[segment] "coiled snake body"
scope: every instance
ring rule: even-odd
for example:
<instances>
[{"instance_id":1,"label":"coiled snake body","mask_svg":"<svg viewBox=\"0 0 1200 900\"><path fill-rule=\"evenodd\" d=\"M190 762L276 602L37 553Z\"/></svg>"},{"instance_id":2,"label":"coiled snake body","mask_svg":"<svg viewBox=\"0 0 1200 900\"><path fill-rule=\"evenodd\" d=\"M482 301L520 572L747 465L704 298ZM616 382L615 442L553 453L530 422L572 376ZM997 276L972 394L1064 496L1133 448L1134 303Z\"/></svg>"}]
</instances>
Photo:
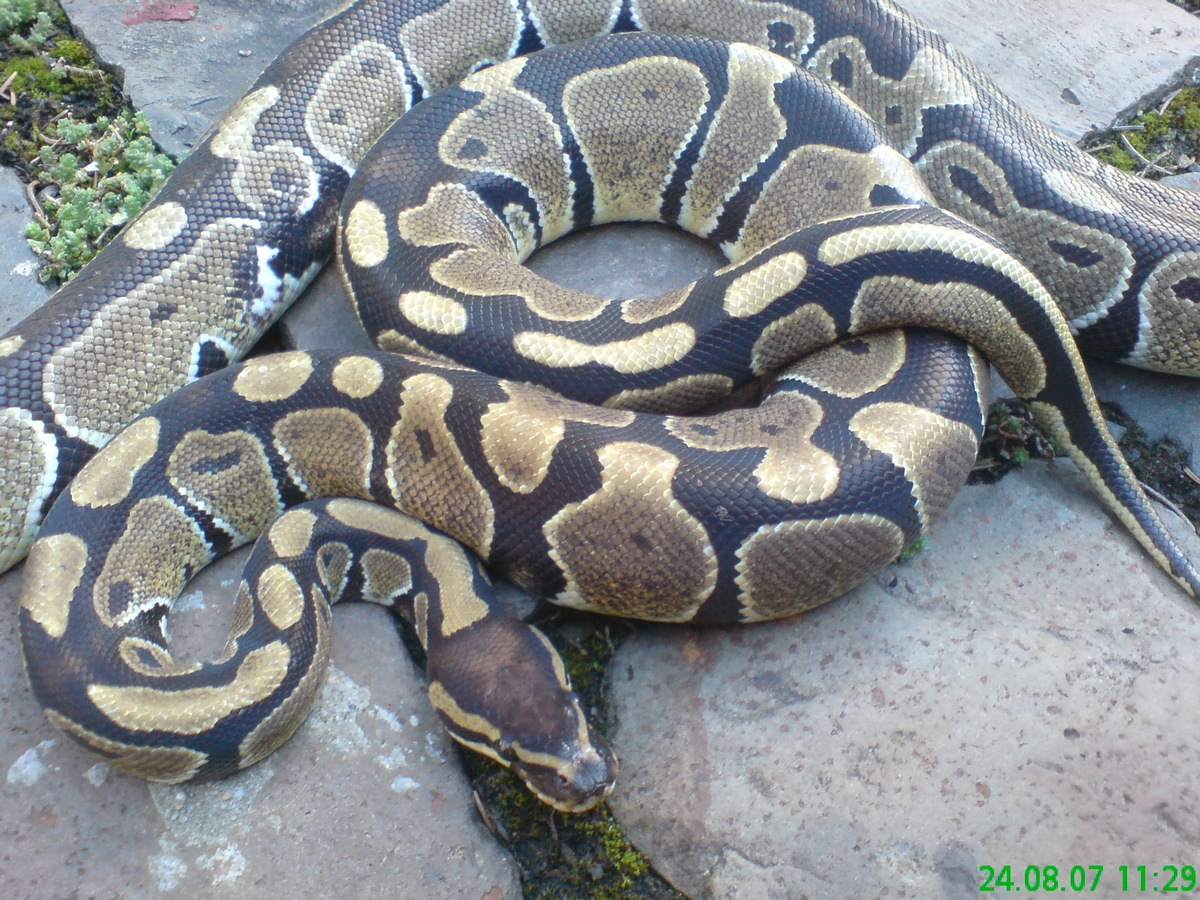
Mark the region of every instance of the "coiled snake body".
<instances>
[{"instance_id":1,"label":"coiled snake body","mask_svg":"<svg viewBox=\"0 0 1200 900\"><path fill-rule=\"evenodd\" d=\"M323 671L329 602L353 595L392 605L411 620L427 650L431 698L456 738L516 768L540 797L566 810L587 807L611 788L616 760L587 726L545 639L497 609L474 559L412 519L345 499L278 513L311 498L380 500L454 538L513 579L567 605L664 621L742 621L789 615L838 596L893 558L943 510L969 469L981 427L979 360L953 338L891 328L933 326L977 345L1039 416L1143 547L1193 595L1200 577L1166 535L1104 426L1068 328L1091 350L1156 368L1196 372L1197 203L1106 171L1013 108L979 72L887 2L828 2L418 3L359 0L312 30L270 67L125 233L43 310L0 340L1 543L8 565L21 557L50 502L94 449L160 397L240 356L328 254L340 203L340 257L364 324L383 349L424 356L287 354L228 369L185 388L138 418L71 482L47 518L26 568L20 630L30 683L52 722L122 768L164 781L213 776L252 764L285 740L306 712ZM629 219L663 220L713 240L732 261L709 278L657 298L609 303L539 281L519 266L538 247L576 228ZM240 591L234 631L221 658L199 666L176 663L165 642L165 615L187 578L214 556L265 531ZM419 105L367 153L388 120L478 65L594 34L632 30L704 33L773 50L656 35L623 35L495 65ZM838 339L849 339L785 371L758 408L688 418L661 413L699 407ZM822 74L874 116L876 125L801 68ZM496 670L525 674L510 693L489 687ZM933 204L987 227L990 237Z\"/></svg>"}]
</instances>

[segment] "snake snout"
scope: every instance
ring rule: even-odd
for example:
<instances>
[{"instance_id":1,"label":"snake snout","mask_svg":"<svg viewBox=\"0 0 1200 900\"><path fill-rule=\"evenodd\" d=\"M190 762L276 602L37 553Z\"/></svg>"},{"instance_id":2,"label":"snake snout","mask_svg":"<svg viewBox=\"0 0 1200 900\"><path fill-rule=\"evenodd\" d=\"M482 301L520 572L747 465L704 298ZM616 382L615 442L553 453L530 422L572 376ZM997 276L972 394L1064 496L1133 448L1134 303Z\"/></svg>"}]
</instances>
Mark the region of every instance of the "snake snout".
<instances>
[{"instance_id":1,"label":"snake snout","mask_svg":"<svg viewBox=\"0 0 1200 900\"><path fill-rule=\"evenodd\" d=\"M578 743L556 755L557 762L553 764L548 756L545 762L534 764L521 760L515 761L512 766L531 790L544 802L562 812L575 813L588 811L612 791L618 771L618 762L610 747L598 735L591 735L586 743Z\"/></svg>"}]
</instances>

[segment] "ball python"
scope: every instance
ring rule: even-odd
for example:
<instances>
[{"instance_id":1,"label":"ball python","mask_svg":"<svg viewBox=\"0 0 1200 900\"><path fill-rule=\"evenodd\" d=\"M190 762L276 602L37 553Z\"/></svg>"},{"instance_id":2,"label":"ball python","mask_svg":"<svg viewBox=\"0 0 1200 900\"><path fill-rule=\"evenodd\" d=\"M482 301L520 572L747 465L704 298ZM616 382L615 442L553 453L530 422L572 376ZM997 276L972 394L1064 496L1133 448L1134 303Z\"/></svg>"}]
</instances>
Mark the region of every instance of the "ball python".
<instances>
[{"instance_id":1,"label":"ball python","mask_svg":"<svg viewBox=\"0 0 1200 900\"><path fill-rule=\"evenodd\" d=\"M174 663L165 644L165 614L186 577L215 554L254 536L283 508L313 495L386 498L484 556L519 582L540 585L560 603L670 621L736 621L788 614L831 599L895 556L961 482L962 450L944 452L934 465L915 452L912 436L932 430L977 436L978 399L970 416L946 416L936 400L912 425L893 427L880 414L913 402L873 401L849 413L849 450L830 453L834 423L824 416L858 391L824 380L876 371L860 357L887 359L887 377L868 379L872 393L901 383L909 351L861 337L781 382L828 388L806 403L784 387L753 413L697 421L613 408L659 409L666 401L698 404L824 340L901 325L937 325L979 344L1038 411L1134 536L1193 594L1200 578L1166 537L1106 431L1068 335L1068 322L1022 265L961 221L924 203L926 184L941 204L989 221L1031 266L1042 264L1070 323L1090 347L1158 368L1193 371L1187 340L1162 325L1187 315L1186 239L1161 237L1165 213L1131 226L1147 196L1141 187L1092 185L1088 159L1048 140L1039 157L1011 132L1023 119L980 74L889 4L350 4L276 61L176 174L159 199L48 308L0 341L19 402L7 409L0 438L22 462L6 470L4 525L20 553L70 468L157 395L229 361L309 278L331 242L339 199L387 116L352 99L369 95L400 112L468 68L597 31L673 29L749 38L824 74L880 118L880 131L914 161L923 186L880 143L864 202L868 209L782 237L772 184L796 188L811 161L824 156L825 200L834 193L848 138L830 127L802 150L768 130L789 116L739 118L744 90L790 83L791 67L698 64L671 44L613 44L691 63L651 86L616 68L608 79L656 101L667 87L692 128L678 133L668 175L651 197L635 163L605 153L603 126L586 130L592 113L571 110L560 83L554 114L519 85L525 63L477 72L464 88L538 128L553 126L575 142L558 156L571 187L546 182L565 173L508 169L476 135L458 144L459 159L485 160L464 183L499 191L473 206L432 200L403 207L409 229L374 202L351 196L342 230L350 278L394 246L462 244L415 291L383 279L400 322L389 349L418 350L428 361L314 353L258 362L199 381L138 420L73 482L28 565L21 612L22 648L35 692L52 721L117 764L153 778L207 777L252 763L287 737L320 662L279 634L322 617L306 610L341 596L358 549L280 537L285 548L311 555L315 581L295 575L277 557L263 564L246 591L226 656L199 671ZM704 288L583 316L557 307L562 292L535 296L521 276L480 264L476 254L504 251L513 263L570 228L626 217L659 218L715 240L733 260ZM453 734L525 775L533 790L561 808L583 808L611 787L612 755L576 715L547 751L491 711L471 711L477 691L433 674L437 643L471 635L493 619L492 605L481 599L449 614L428 589L366 595L401 605L430 649L431 695ZM512 295L514 317L467 341L488 350L516 348L516 379L486 388L444 358L461 320L490 316L498 295ZM893 522L887 501L859 496L842 508L839 486L860 480L862 466L885 464L909 509ZM567 391L611 404L607 408L555 400L521 383L582 369ZM702 176L711 157L733 156L748 188L715 194ZM422 103L426 136L457 135L453 104ZM175 355L169 384L136 354ZM1106 278L1108 306L1084 308L1081 297ZM559 663L542 664L543 680L569 698ZM715 376L683 374L694 358L726 367ZM689 565L664 566L657 548L678 546ZM637 379L610 387L598 373L632 368ZM1110 250L1138 260L1113 282ZM99 364L122 389L95 396ZM733 137L767 144L756 164ZM610 327L662 323L627 340ZM536 329L582 322L581 338ZM1118 322L1136 321L1137 341L1117 340ZM796 558L821 573L802 590ZM474 228L468 239L439 234L449 222ZM360 551L376 562L401 558L394 550ZM347 408L385 402L377 418ZM713 459L738 460L736 480ZM435 170L439 199L455 194ZM419 478L397 481L398 459Z\"/></svg>"}]
</instances>

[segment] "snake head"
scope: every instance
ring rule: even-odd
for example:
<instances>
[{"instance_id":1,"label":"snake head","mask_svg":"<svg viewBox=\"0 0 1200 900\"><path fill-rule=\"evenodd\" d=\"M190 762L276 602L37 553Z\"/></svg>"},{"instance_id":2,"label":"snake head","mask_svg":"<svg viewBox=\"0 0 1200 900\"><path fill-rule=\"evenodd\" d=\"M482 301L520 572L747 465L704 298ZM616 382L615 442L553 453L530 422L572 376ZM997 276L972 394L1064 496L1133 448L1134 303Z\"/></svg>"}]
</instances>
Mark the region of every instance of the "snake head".
<instances>
[{"instance_id":1,"label":"snake head","mask_svg":"<svg viewBox=\"0 0 1200 900\"><path fill-rule=\"evenodd\" d=\"M618 765L611 748L589 727L579 696L572 690L563 662L542 632L510 615L493 613L436 641L437 629L430 627L427 664L430 698L452 737L458 742L511 768L542 801L563 812L579 812L591 808L612 790Z\"/></svg>"},{"instance_id":2,"label":"snake head","mask_svg":"<svg viewBox=\"0 0 1200 900\"><path fill-rule=\"evenodd\" d=\"M617 759L606 742L588 729L585 722L581 740L575 740L555 748L553 752L531 753L518 747L509 764L536 796L545 803L562 812L573 813L583 812L591 808L610 793L614 785L618 769Z\"/></svg>"}]
</instances>

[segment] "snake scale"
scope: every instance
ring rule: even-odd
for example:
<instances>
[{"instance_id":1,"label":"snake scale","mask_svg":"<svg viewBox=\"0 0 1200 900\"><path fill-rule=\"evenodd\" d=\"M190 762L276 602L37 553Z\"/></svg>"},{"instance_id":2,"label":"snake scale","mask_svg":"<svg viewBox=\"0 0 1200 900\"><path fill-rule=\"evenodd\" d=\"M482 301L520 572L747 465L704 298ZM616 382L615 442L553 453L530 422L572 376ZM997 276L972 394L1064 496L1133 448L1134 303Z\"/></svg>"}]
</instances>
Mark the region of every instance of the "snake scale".
<instances>
[{"instance_id":1,"label":"snake scale","mask_svg":"<svg viewBox=\"0 0 1200 900\"><path fill-rule=\"evenodd\" d=\"M1167 536L1107 431L1075 348L1170 372L1200 374L1200 200L1107 170L1029 118L944 42L885 0L612 0L356 0L313 28L264 72L136 220L49 304L0 340L0 565L19 561L41 528L26 566L19 623L32 690L54 724L122 769L168 782L213 777L253 764L287 739L312 703L327 662L329 605L346 596L387 604L413 624L426 653L431 699L455 739L513 767L543 800L562 809L586 809L612 788L617 761L588 724L546 639L498 606L479 562L563 605L661 621L739 622L788 616L839 596L895 557L941 513L967 474L981 433L987 357L1038 416L1145 550L1194 597L1200 577ZM711 276L657 298L607 302L538 280L520 266L535 249L573 230L627 219L658 221L704 236L731 260ZM337 246L363 324L386 354L284 353L233 366ZM226 651L203 665L175 661L167 642L167 613L188 578L214 557L263 533L244 575ZM683 415L770 376L758 406ZM518 688L497 691L497 671Z\"/></svg>"}]
</instances>

